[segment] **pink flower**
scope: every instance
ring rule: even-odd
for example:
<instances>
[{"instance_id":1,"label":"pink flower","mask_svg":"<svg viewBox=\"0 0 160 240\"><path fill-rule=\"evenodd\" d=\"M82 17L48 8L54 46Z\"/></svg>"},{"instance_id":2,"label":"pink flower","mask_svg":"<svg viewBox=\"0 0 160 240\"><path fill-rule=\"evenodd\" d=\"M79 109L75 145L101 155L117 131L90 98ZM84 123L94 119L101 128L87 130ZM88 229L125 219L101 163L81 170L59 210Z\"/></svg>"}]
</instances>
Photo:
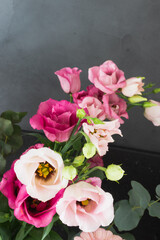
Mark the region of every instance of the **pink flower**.
<instances>
[{"instance_id":1,"label":"pink flower","mask_svg":"<svg viewBox=\"0 0 160 240\"><path fill-rule=\"evenodd\" d=\"M14 214L17 219L21 220L33 225L38 228L41 227L46 227L52 220L52 219L56 212L56 205L58 201L63 195L64 189L60 190L56 195L55 197L45 202L40 201L29 196L26 190L26 186L24 184L20 189L18 193L18 195L16 199L15 204Z\"/></svg>"},{"instance_id":2,"label":"pink flower","mask_svg":"<svg viewBox=\"0 0 160 240\"><path fill-rule=\"evenodd\" d=\"M89 85L87 88L87 91L84 91L84 90L73 94L72 97L73 95L73 101L77 104L79 105L83 100L86 97L90 97L88 96L96 98L100 101L101 101L104 94L104 93L97 88L93 85Z\"/></svg>"},{"instance_id":3,"label":"pink flower","mask_svg":"<svg viewBox=\"0 0 160 240\"><path fill-rule=\"evenodd\" d=\"M61 221L65 224L69 226L78 226L82 231L91 232L96 230L100 225L104 226L108 226L112 222L114 217L113 200L112 196L109 192L104 192L100 187L92 185L84 181L80 181L79 183L73 184L66 188L63 197L59 200L57 204L56 209Z\"/></svg>"},{"instance_id":4,"label":"pink flower","mask_svg":"<svg viewBox=\"0 0 160 240\"><path fill-rule=\"evenodd\" d=\"M104 166L103 161L103 160L97 153L95 156L90 159L89 158L87 162L90 163L90 168L92 168L98 166L102 166L103 167Z\"/></svg>"},{"instance_id":5,"label":"pink flower","mask_svg":"<svg viewBox=\"0 0 160 240\"><path fill-rule=\"evenodd\" d=\"M80 108L86 109L89 116L94 118L98 118L102 120L106 119L105 118L105 115L104 108L102 104L98 99L94 97L88 96L89 97L84 97L80 104L79 105Z\"/></svg>"},{"instance_id":6,"label":"pink flower","mask_svg":"<svg viewBox=\"0 0 160 240\"><path fill-rule=\"evenodd\" d=\"M0 183L0 190L5 197L8 198L8 204L13 210L15 207L15 203L17 196L18 192L22 185L20 181L18 180L14 171L14 165L12 165L11 169L4 173L2 180Z\"/></svg>"},{"instance_id":7,"label":"pink flower","mask_svg":"<svg viewBox=\"0 0 160 240\"><path fill-rule=\"evenodd\" d=\"M15 203L17 196L18 192L22 185L22 183L18 180L14 171L14 167L15 163L17 160L16 160L12 163L11 167L12 168L5 173L4 174L2 180L0 183L0 190L4 196L6 196L8 199L8 203L10 207L10 208L14 209L15 207ZM43 144L39 144L39 143L29 147L23 154L27 153L30 149L36 149L41 148L45 145Z\"/></svg>"},{"instance_id":8,"label":"pink flower","mask_svg":"<svg viewBox=\"0 0 160 240\"><path fill-rule=\"evenodd\" d=\"M126 112L127 106L126 102L122 99L117 96L118 95L114 93L110 95L107 95L107 94L103 96L103 104L106 115L106 118L110 120L117 119L118 119L121 124L125 122L120 118L123 117L124 117L128 119L128 113Z\"/></svg>"},{"instance_id":9,"label":"pink flower","mask_svg":"<svg viewBox=\"0 0 160 240\"><path fill-rule=\"evenodd\" d=\"M99 228L94 232L90 233L86 232L82 232L80 235L80 237L74 237L74 240L123 240L120 236L116 235L113 235L113 233L111 231L103 229L104 228Z\"/></svg>"},{"instance_id":10,"label":"pink flower","mask_svg":"<svg viewBox=\"0 0 160 240\"><path fill-rule=\"evenodd\" d=\"M131 97L135 95L139 94L141 95L142 93L141 92L145 90L142 88L144 84L142 81L144 79L140 77L133 77L131 78L126 80L126 86L122 88L122 91L123 95L128 96L126 97Z\"/></svg>"},{"instance_id":11,"label":"pink flower","mask_svg":"<svg viewBox=\"0 0 160 240\"><path fill-rule=\"evenodd\" d=\"M26 190L27 192L31 197L39 200L45 202L55 197L58 192L63 188L65 188L68 184L68 180L64 179L62 176L62 170L64 167L63 160L60 154L46 147L41 147L43 148L35 149L31 149L20 157L20 159L16 161L14 166L14 170L18 179L22 184L26 185Z\"/></svg>"},{"instance_id":12,"label":"pink flower","mask_svg":"<svg viewBox=\"0 0 160 240\"><path fill-rule=\"evenodd\" d=\"M150 100L150 102L157 105L158 106L154 106L145 108L144 115L144 116L156 126L160 126L160 102L154 101L155 100Z\"/></svg>"},{"instance_id":13,"label":"pink flower","mask_svg":"<svg viewBox=\"0 0 160 240\"><path fill-rule=\"evenodd\" d=\"M46 136L50 141L55 142L53 141L63 142L67 141L69 138L73 129L77 123L78 119L76 116L77 106L76 104L73 104L65 100L59 101L51 99L41 103L38 110L37 114L33 116L30 120L30 124L34 129L43 130Z\"/></svg>"},{"instance_id":14,"label":"pink flower","mask_svg":"<svg viewBox=\"0 0 160 240\"><path fill-rule=\"evenodd\" d=\"M103 92L109 94L111 94L117 90L117 89L122 88L125 86L125 79L123 71L119 70L115 63L109 60L108 60L101 65L90 68L88 73L89 75L88 77L91 82L95 85L95 87L99 89Z\"/></svg>"},{"instance_id":15,"label":"pink flower","mask_svg":"<svg viewBox=\"0 0 160 240\"><path fill-rule=\"evenodd\" d=\"M62 88L64 92L69 93L75 93L79 91L81 86L79 74L80 74L81 70L78 70L78 68L71 68L68 67L64 68L60 70L55 72L55 73L58 77Z\"/></svg>"},{"instance_id":16,"label":"pink flower","mask_svg":"<svg viewBox=\"0 0 160 240\"><path fill-rule=\"evenodd\" d=\"M94 124L90 125L86 123L83 123L83 129L85 133L89 136L90 140L95 146L97 149L99 155L101 156L105 155L108 150L108 143L110 142L114 142L113 138L112 137L113 134L118 134L122 136L120 129L119 131L120 124L118 120L113 120L115 121L106 122L102 122L105 124Z\"/></svg>"}]
</instances>

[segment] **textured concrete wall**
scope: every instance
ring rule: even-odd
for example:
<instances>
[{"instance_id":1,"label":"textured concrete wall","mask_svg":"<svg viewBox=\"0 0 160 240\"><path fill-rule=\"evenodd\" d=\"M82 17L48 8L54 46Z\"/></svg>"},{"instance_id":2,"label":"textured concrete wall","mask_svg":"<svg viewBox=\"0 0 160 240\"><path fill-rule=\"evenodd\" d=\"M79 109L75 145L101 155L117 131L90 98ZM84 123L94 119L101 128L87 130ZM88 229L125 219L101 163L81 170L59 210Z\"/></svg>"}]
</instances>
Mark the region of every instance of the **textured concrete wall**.
<instances>
[{"instance_id":1,"label":"textured concrete wall","mask_svg":"<svg viewBox=\"0 0 160 240\"><path fill-rule=\"evenodd\" d=\"M0 0L0 110L1 112L7 109L11 109L17 111L28 111L28 115L22 125L23 129L30 129L28 121L31 116L35 113L40 102L46 100L51 97L59 100L66 97L60 87L59 82L54 74L55 71L63 67L68 66L72 67L76 66L83 70L81 76L83 89L90 83L87 79L87 69L92 66L99 65L106 60L111 59L125 72L126 78L133 76L146 76L146 82L156 82L160 85L160 1L156 0L78 0ZM160 129L153 126L150 122L143 118L143 111L135 109L131 112L130 119L122 127L124 138L116 137L118 145L160 152ZM160 97L153 97L160 101Z\"/></svg>"}]
</instances>

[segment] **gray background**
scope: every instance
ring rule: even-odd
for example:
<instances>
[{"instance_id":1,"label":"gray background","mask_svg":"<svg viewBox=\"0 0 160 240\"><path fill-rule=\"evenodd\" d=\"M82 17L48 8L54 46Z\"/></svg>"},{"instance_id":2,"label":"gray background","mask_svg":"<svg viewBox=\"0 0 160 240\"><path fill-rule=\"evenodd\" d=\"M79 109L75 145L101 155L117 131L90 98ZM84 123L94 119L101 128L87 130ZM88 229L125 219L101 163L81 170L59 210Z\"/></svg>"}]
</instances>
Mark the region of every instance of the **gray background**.
<instances>
[{"instance_id":1,"label":"gray background","mask_svg":"<svg viewBox=\"0 0 160 240\"><path fill-rule=\"evenodd\" d=\"M29 118L36 113L39 103L46 100L50 97L59 100L68 98L62 91L58 80L54 72L65 66L74 67L76 66L83 70L81 74L82 90L90 83L87 78L87 71L89 67L102 64L105 60L112 59L125 73L126 78L133 76L146 76L146 83L155 81L160 88L160 1L156 0L66 0L0 0L0 90L0 112L10 109L17 111L25 111L29 112L22 124L22 128L31 130L29 123ZM152 151L160 152L160 127L155 127L143 117L143 110L139 109L133 109L130 113L130 120L127 120L122 127L124 138L116 137L116 144L122 146ZM160 102L160 95L152 97Z\"/></svg>"}]
</instances>

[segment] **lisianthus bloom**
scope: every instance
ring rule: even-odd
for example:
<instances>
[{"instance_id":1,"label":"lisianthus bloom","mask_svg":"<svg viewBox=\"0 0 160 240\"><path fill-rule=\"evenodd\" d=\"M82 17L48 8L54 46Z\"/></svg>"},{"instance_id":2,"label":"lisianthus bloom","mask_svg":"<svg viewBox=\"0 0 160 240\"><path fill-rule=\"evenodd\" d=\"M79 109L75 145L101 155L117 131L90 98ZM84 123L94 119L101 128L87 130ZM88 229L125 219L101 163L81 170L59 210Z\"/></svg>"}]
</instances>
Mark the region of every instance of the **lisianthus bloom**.
<instances>
[{"instance_id":1,"label":"lisianthus bloom","mask_svg":"<svg viewBox=\"0 0 160 240\"><path fill-rule=\"evenodd\" d=\"M31 125L34 129L43 130L46 136L50 141L55 142L53 141L63 142L67 141L69 138L73 129L77 123L78 119L76 116L77 105L69 102L65 100L59 101L51 99L41 103L38 110L36 115L35 115L30 119L30 123Z\"/></svg>"},{"instance_id":2,"label":"lisianthus bloom","mask_svg":"<svg viewBox=\"0 0 160 240\"><path fill-rule=\"evenodd\" d=\"M82 109L86 109L86 111L90 117L102 119L100 120L104 120L105 118L105 114L103 105L98 99L94 97L89 96L84 98L83 99L81 103L79 103L79 107L84 108Z\"/></svg>"},{"instance_id":3,"label":"lisianthus bloom","mask_svg":"<svg viewBox=\"0 0 160 240\"><path fill-rule=\"evenodd\" d=\"M114 121L104 122L102 123L104 124L94 124L90 125L86 123L83 123L83 129L85 133L89 136L90 140L95 146L97 149L99 155L101 156L105 155L108 150L108 143L110 142L114 142L113 138L112 137L113 134L118 134L122 136L120 129L119 130L120 124L118 120L112 120Z\"/></svg>"},{"instance_id":4,"label":"lisianthus bloom","mask_svg":"<svg viewBox=\"0 0 160 240\"><path fill-rule=\"evenodd\" d=\"M12 165L11 169L6 172L3 176L2 180L0 183L0 190L8 199L8 203L10 207L10 208L14 209L14 214L16 218L22 221L24 221L35 226L36 227L44 227L48 225L52 220L52 219L56 212L56 206L57 202L63 195L64 189L60 190L56 195L55 197L50 200L46 202L42 202L29 196L26 190L26 186L24 185L18 180L14 171L14 165L16 161L12 164Z\"/></svg>"},{"instance_id":5,"label":"lisianthus bloom","mask_svg":"<svg viewBox=\"0 0 160 240\"><path fill-rule=\"evenodd\" d=\"M122 88L126 85L124 74L124 72L119 69L115 63L109 60L100 65L101 66L95 66L89 69L88 76L89 80L95 85L95 87L99 89L103 92L109 94L111 94L117 90L117 89Z\"/></svg>"},{"instance_id":6,"label":"lisianthus bloom","mask_svg":"<svg viewBox=\"0 0 160 240\"><path fill-rule=\"evenodd\" d=\"M59 215L60 220L65 224L69 226L78 226L83 231L88 232L92 232L96 230L100 225L104 226L108 226L113 220L114 216L113 199L111 194L102 190L99 186L93 186L92 184L82 181L73 184L66 188L63 197L57 202L56 210Z\"/></svg>"},{"instance_id":7,"label":"lisianthus bloom","mask_svg":"<svg viewBox=\"0 0 160 240\"><path fill-rule=\"evenodd\" d=\"M64 68L55 72L55 73L58 77L62 88L64 92L69 93L75 93L79 91L81 86L80 77L79 77L81 70L77 70L79 69L77 67L73 68L68 67Z\"/></svg>"},{"instance_id":8,"label":"lisianthus bloom","mask_svg":"<svg viewBox=\"0 0 160 240\"><path fill-rule=\"evenodd\" d=\"M97 167L95 166L99 166L103 167L104 166L103 161L103 160L97 153L95 156L87 160L89 161L86 162L90 163L90 168Z\"/></svg>"},{"instance_id":9,"label":"lisianthus bloom","mask_svg":"<svg viewBox=\"0 0 160 240\"><path fill-rule=\"evenodd\" d=\"M73 95L73 101L77 104L79 105L83 100L86 97L92 97L96 98L100 101L101 101L104 94L104 93L97 88L93 85L89 85L88 87L87 85L87 89L85 92L84 90L73 94L72 97Z\"/></svg>"},{"instance_id":10,"label":"lisianthus bloom","mask_svg":"<svg viewBox=\"0 0 160 240\"><path fill-rule=\"evenodd\" d=\"M60 154L46 147L41 147L43 148L35 149L31 149L20 157L20 159L16 161L14 166L14 170L18 179L22 184L26 185L26 190L27 192L31 197L39 200L45 202L55 197L55 196L61 189L66 187L68 183L68 180L67 180L62 177L62 171L64 167L63 160Z\"/></svg>"},{"instance_id":11,"label":"lisianthus bloom","mask_svg":"<svg viewBox=\"0 0 160 240\"><path fill-rule=\"evenodd\" d=\"M122 91L123 95L128 96L126 97L131 97L135 95L139 94L141 95L144 90L143 87L144 83L142 82L143 78L141 77L133 77L131 78L126 80L126 86L122 88Z\"/></svg>"},{"instance_id":12,"label":"lisianthus bloom","mask_svg":"<svg viewBox=\"0 0 160 240\"><path fill-rule=\"evenodd\" d=\"M114 93L110 95L107 95L107 94L103 96L103 104L106 116L106 118L110 120L117 119L118 119L121 124L125 122L120 118L123 117L124 117L128 119L128 113L126 112L127 106L126 102L124 100L117 96L118 95Z\"/></svg>"},{"instance_id":13,"label":"lisianthus bloom","mask_svg":"<svg viewBox=\"0 0 160 240\"><path fill-rule=\"evenodd\" d=\"M29 196L26 190L26 186L24 184L20 189L17 196L15 203L15 205L14 214L17 219L21 220L33 225L38 228L41 227L45 227L51 222L53 217L56 213L56 205L58 201L63 195L64 189L61 189L55 196L55 197L45 202L40 201L37 199L33 198Z\"/></svg>"},{"instance_id":14,"label":"lisianthus bloom","mask_svg":"<svg viewBox=\"0 0 160 240\"><path fill-rule=\"evenodd\" d=\"M17 196L18 193L20 188L21 188L22 184L17 178L16 174L15 173L14 168L15 162L18 160L16 160L12 163L11 167L12 168L5 173L4 174L2 180L0 183L0 190L4 196L6 196L8 199L8 203L10 207L10 208L14 209L15 207L15 203ZM27 153L30 149L38 149L43 147L45 145L39 143L29 147L23 154Z\"/></svg>"},{"instance_id":15,"label":"lisianthus bloom","mask_svg":"<svg viewBox=\"0 0 160 240\"><path fill-rule=\"evenodd\" d=\"M155 100L150 100L151 103L156 104L156 106L146 107L144 112L144 116L156 126L160 126L160 102L154 101Z\"/></svg>"},{"instance_id":16,"label":"lisianthus bloom","mask_svg":"<svg viewBox=\"0 0 160 240\"><path fill-rule=\"evenodd\" d=\"M120 236L116 235L114 235L111 231L103 229L104 228L99 228L94 232L89 233L87 232L82 232L80 235L80 237L76 236L75 238L74 236L74 240L123 240Z\"/></svg>"}]
</instances>

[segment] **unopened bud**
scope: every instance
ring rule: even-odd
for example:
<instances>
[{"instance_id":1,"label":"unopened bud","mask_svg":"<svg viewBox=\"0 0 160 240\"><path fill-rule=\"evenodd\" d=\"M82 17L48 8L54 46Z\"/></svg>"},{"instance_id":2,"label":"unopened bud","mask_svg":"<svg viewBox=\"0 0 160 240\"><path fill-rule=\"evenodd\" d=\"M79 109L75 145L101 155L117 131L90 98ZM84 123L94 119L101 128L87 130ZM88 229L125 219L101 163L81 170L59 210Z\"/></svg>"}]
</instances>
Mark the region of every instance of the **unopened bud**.
<instances>
[{"instance_id":1,"label":"unopened bud","mask_svg":"<svg viewBox=\"0 0 160 240\"><path fill-rule=\"evenodd\" d=\"M143 105L144 108L152 107L153 106L157 106L157 104L150 102L144 102Z\"/></svg>"},{"instance_id":2,"label":"unopened bud","mask_svg":"<svg viewBox=\"0 0 160 240\"><path fill-rule=\"evenodd\" d=\"M128 98L129 102L132 103L137 103L145 101L147 101L147 98L145 98L139 95L135 95L133 96Z\"/></svg>"},{"instance_id":3,"label":"unopened bud","mask_svg":"<svg viewBox=\"0 0 160 240\"><path fill-rule=\"evenodd\" d=\"M83 155L79 155L81 156L78 156L74 159L73 164L75 167L78 167L82 165L85 159L85 156Z\"/></svg>"},{"instance_id":4,"label":"unopened bud","mask_svg":"<svg viewBox=\"0 0 160 240\"><path fill-rule=\"evenodd\" d=\"M112 181L116 181L120 180L123 176L125 171L119 166L121 165L119 165L112 164L108 166L105 172L107 179Z\"/></svg>"},{"instance_id":5,"label":"unopened bud","mask_svg":"<svg viewBox=\"0 0 160 240\"><path fill-rule=\"evenodd\" d=\"M92 158L96 153L96 148L94 144L90 143L86 143L83 148L82 150L84 155L87 159Z\"/></svg>"},{"instance_id":6,"label":"unopened bud","mask_svg":"<svg viewBox=\"0 0 160 240\"><path fill-rule=\"evenodd\" d=\"M154 93L156 94L160 92L160 88L156 88L153 90L153 94Z\"/></svg>"},{"instance_id":7,"label":"unopened bud","mask_svg":"<svg viewBox=\"0 0 160 240\"><path fill-rule=\"evenodd\" d=\"M76 168L75 168L71 165L69 166L65 166L62 171L62 175L65 179L69 180L73 180L76 176L77 175L77 171Z\"/></svg>"},{"instance_id":8,"label":"unopened bud","mask_svg":"<svg viewBox=\"0 0 160 240\"><path fill-rule=\"evenodd\" d=\"M78 109L76 113L76 115L79 119L83 119L86 115L86 111L85 113L84 109Z\"/></svg>"}]
</instances>

